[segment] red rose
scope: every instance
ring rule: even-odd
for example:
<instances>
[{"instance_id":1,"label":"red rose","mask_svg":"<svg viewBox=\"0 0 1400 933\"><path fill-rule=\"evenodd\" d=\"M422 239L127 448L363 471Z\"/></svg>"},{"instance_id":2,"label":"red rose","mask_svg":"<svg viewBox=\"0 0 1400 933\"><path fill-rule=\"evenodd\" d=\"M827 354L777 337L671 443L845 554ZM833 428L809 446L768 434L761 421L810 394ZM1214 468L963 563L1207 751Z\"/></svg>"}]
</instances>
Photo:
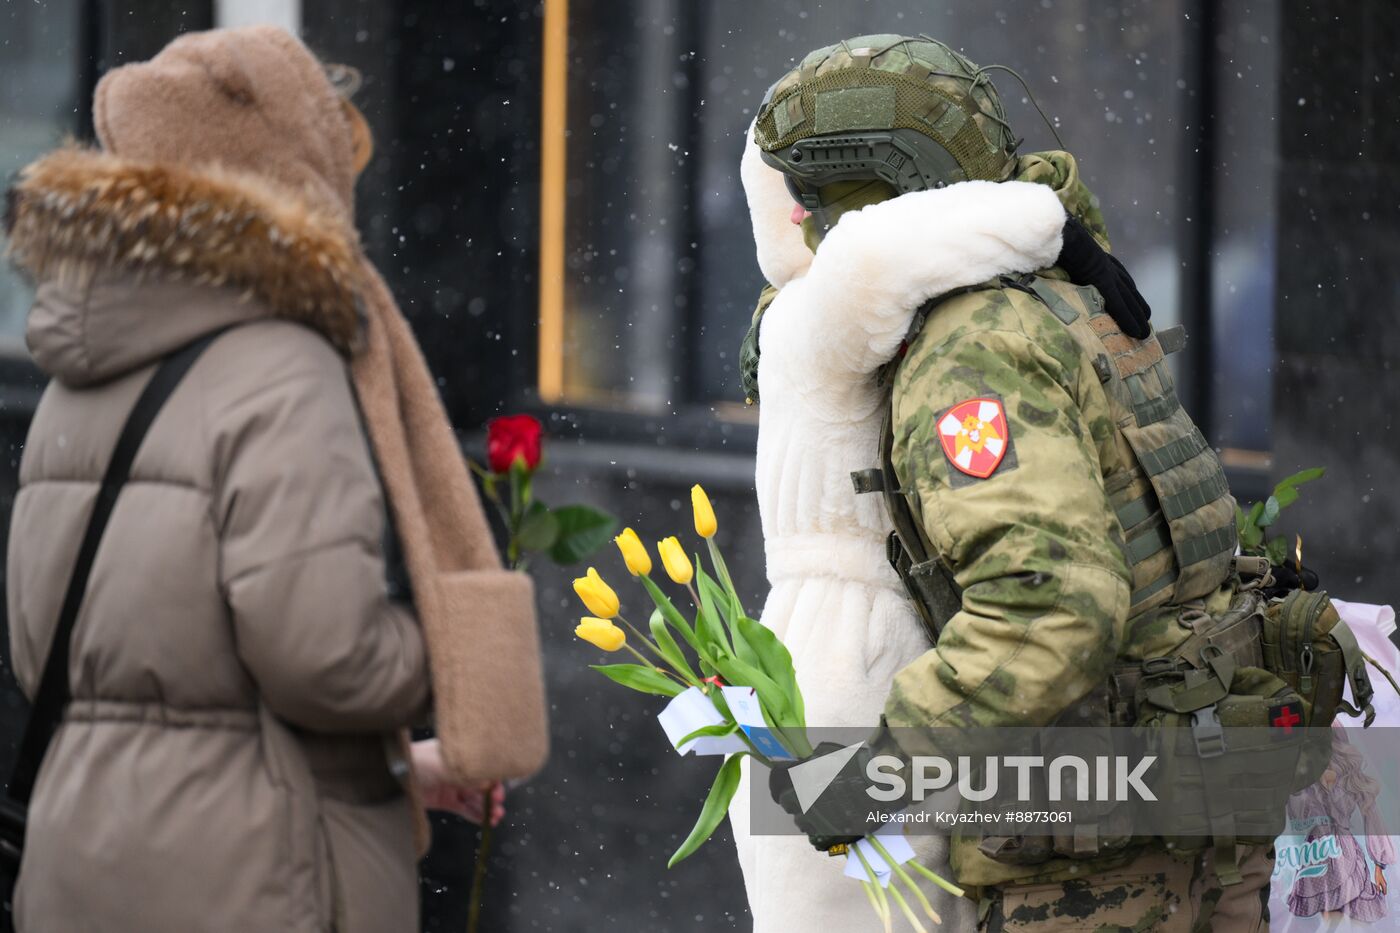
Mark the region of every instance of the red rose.
<instances>
[{"instance_id":1,"label":"red rose","mask_svg":"<svg viewBox=\"0 0 1400 933\"><path fill-rule=\"evenodd\" d=\"M493 473L508 473L516 459L522 460L526 470L534 470L539 464L541 457L541 445L542 425L535 417L527 415L515 415L492 419L487 426L487 456L489 468Z\"/></svg>"}]
</instances>

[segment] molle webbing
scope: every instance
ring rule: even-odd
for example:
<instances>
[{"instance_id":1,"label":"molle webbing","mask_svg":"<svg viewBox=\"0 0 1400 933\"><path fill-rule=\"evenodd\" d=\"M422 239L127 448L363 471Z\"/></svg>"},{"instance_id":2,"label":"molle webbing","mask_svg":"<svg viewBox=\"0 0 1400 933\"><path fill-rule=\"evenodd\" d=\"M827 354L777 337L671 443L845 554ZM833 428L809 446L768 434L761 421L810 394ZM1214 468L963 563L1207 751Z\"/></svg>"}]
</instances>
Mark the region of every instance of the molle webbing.
<instances>
[{"instance_id":1,"label":"molle webbing","mask_svg":"<svg viewBox=\"0 0 1400 933\"><path fill-rule=\"evenodd\" d=\"M1169 374L1159 353L1155 362L1145 369L1134 372L1123 379L1132 399L1132 410L1137 424L1142 427L1157 423L1181 408Z\"/></svg>"},{"instance_id":2,"label":"molle webbing","mask_svg":"<svg viewBox=\"0 0 1400 933\"><path fill-rule=\"evenodd\" d=\"M1026 276L1016 284L1036 296L1067 329L1097 364L1094 371L1108 396L1119 435L1118 447L1128 461L1128 468L1105 478L1105 486L1125 537L1126 553L1133 572L1132 613L1136 614L1152 606L1198 598L1216 589L1230 575L1229 561L1235 546L1234 509L1224 472L1208 443L1180 406L1166 358L1167 349L1176 350L1185 344L1184 332L1175 327L1141 341L1126 336L1107 312L1097 290L1039 276Z\"/></svg>"},{"instance_id":3,"label":"molle webbing","mask_svg":"<svg viewBox=\"0 0 1400 933\"><path fill-rule=\"evenodd\" d=\"M1145 472L1150 475L1160 474L1184 463L1207 449L1209 445L1197 428L1193 425L1190 432L1157 448L1138 452L1138 461Z\"/></svg>"},{"instance_id":4,"label":"molle webbing","mask_svg":"<svg viewBox=\"0 0 1400 933\"><path fill-rule=\"evenodd\" d=\"M1145 604L1159 593L1176 582L1179 576L1178 568L1174 564L1169 570L1154 580L1133 590L1130 599L1130 604L1133 609Z\"/></svg>"}]
</instances>

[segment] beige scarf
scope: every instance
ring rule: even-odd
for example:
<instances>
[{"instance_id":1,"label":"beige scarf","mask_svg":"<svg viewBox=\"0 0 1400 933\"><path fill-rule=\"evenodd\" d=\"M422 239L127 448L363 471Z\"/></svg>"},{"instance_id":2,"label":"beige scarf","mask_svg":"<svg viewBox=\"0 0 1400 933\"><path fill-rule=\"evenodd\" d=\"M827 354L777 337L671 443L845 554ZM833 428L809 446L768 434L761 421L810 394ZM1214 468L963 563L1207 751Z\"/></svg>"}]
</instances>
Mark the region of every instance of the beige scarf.
<instances>
[{"instance_id":1,"label":"beige scarf","mask_svg":"<svg viewBox=\"0 0 1400 933\"><path fill-rule=\"evenodd\" d=\"M461 780L496 780L528 776L541 768L547 753L547 724L531 582L525 575L503 570L477 494L419 346L379 275L366 261L368 342L353 362L353 374L400 535L417 608L428 641L435 696L436 728L448 767Z\"/></svg>"}]
</instances>

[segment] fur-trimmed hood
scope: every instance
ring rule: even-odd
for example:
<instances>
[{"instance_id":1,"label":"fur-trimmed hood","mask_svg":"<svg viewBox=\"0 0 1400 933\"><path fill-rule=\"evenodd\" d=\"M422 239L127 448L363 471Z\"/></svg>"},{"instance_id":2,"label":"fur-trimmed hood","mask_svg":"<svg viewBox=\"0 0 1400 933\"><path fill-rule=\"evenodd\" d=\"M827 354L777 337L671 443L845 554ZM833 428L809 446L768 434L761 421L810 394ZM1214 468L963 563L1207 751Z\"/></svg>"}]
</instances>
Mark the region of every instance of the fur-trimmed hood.
<instances>
[{"instance_id":1,"label":"fur-trimmed hood","mask_svg":"<svg viewBox=\"0 0 1400 933\"><path fill-rule=\"evenodd\" d=\"M357 347L362 329L356 301L363 288L362 257L356 233L346 220L265 179L211 165L196 167L125 159L98 151L71 147L47 155L27 167L7 196L5 225L10 259L39 284L39 299L30 319L26 340L42 368L71 385L100 381L144 364L205 331L242 319L276 315L317 329L343 353ZM182 312L196 320L180 320L182 309L169 303L182 286L208 307Z\"/></svg>"},{"instance_id":2,"label":"fur-trimmed hood","mask_svg":"<svg viewBox=\"0 0 1400 933\"><path fill-rule=\"evenodd\" d=\"M780 289L807 272L812 263L812 251L805 245L802 229L789 221L794 202L781 173L763 161L751 125L745 137L740 173L749 208L758 264L767 282ZM1109 248L1108 235L1097 199L1080 178L1077 160L1068 152L1049 151L1027 154L1018 158L1011 181L1037 183L1052 189L1066 211L1082 221L1105 249Z\"/></svg>"}]
</instances>

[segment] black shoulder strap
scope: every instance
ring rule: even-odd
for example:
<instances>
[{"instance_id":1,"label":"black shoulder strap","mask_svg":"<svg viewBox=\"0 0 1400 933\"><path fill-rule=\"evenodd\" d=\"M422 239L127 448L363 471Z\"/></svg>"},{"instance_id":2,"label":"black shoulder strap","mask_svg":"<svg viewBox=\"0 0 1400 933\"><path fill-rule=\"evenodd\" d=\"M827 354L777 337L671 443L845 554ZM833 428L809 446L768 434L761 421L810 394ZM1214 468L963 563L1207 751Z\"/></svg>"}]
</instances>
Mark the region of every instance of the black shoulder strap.
<instances>
[{"instance_id":1,"label":"black shoulder strap","mask_svg":"<svg viewBox=\"0 0 1400 933\"><path fill-rule=\"evenodd\" d=\"M100 541L139 448L162 406L202 352L224 331L212 332L180 349L161 362L130 412L112 453L75 561L38 688L7 789L10 800L27 804L43 759L71 698L68 674L71 639Z\"/></svg>"}]
</instances>

